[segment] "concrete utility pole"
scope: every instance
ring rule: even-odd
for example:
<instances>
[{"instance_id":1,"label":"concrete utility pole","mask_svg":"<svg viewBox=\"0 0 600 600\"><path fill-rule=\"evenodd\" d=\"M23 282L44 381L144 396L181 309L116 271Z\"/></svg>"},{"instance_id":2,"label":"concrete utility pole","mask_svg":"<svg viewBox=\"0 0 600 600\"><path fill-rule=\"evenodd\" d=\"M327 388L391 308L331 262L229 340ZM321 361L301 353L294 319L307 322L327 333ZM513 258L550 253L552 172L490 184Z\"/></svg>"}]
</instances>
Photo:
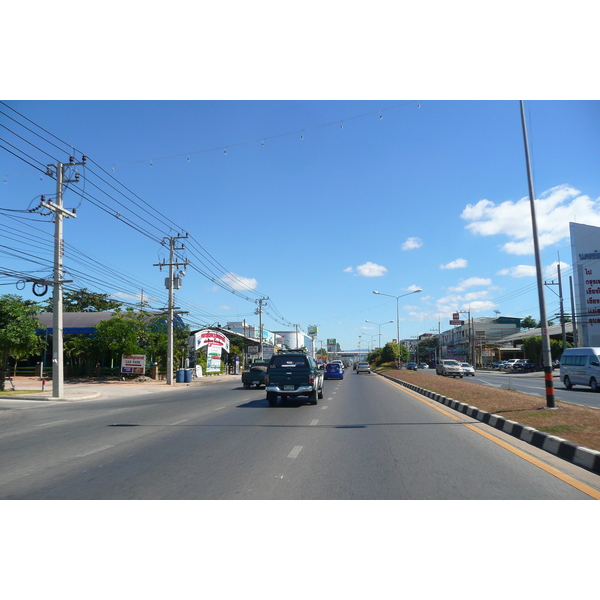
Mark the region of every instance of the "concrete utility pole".
<instances>
[{"instance_id":1,"label":"concrete utility pole","mask_svg":"<svg viewBox=\"0 0 600 600\"><path fill-rule=\"evenodd\" d=\"M173 385L173 343L174 301L174 289L179 289L181 286L181 277L174 277L174 268L186 267L189 262L176 262L174 254L176 250L183 250L184 246L177 248L175 246L177 240L188 238L188 233L184 236L174 236L169 238L169 263L161 263L153 265L160 267L161 271L163 266L169 266L169 276L165 280L165 286L168 290L168 325L167 356L167 366L166 381L167 385Z\"/></svg>"},{"instance_id":2,"label":"concrete utility pole","mask_svg":"<svg viewBox=\"0 0 600 600\"><path fill-rule=\"evenodd\" d=\"M56 203L42 201L41 205L54 212L55 225L54 256L53 303L53 343L52 366L52 399L61 399L64 394L64 359L63 336L63 292L62 285L72 280L62 280L63 274L63 218L76 218L76 214L63 208L63 184L68 183L74 183L79 181L79 174L72 180L65 180L65 169L86 164L86 157L82 156L82 162L76 163L71 156L68 164L58 162L56 166L48 165L47 170L47 175L56 177Z\"/></svg>"},{"instance_id":3,"label":"concrete utility pole","mask_svg":"<svg viewBox=\"0 0 600 600\"><path fill-rule=\"evenodd\" d=\"M261 362L263 359L263 336L262 313L262 307L267 305L266 300L269 300L269 296L264 298L261 298L255 301L258 305L258 310L257 308L255 314L259 315L259 355Z\"/></svg>"},{"instance_id":4,"label":"concrete utility pole","mask_svg":"<svg viewBox=\"0 0 600 600\"><path fill-rule=\"evenodd\" d=\"M546 311L544 292L544 284L542 274L542 267L536 218L535 203L535 197L532 178L527 133L524 106L524 102L520 101L522 127L523 133L530 200L530 206L532 221L532 233L536 265L536 269L542 340L543 360L543 365L545 376L547 408L556 408L554 393L554 389L551 356L551 350Z\"/></svg>"}]
</instances>

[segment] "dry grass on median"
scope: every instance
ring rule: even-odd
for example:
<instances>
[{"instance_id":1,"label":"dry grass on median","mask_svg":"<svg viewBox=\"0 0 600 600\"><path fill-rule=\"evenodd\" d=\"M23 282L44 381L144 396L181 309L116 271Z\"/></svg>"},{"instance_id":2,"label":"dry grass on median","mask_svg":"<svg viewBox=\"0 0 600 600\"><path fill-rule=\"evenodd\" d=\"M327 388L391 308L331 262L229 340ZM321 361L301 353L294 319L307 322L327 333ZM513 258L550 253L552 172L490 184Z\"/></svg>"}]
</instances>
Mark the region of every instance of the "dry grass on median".
<instances>
[{"instance_id":1,"label":"dry grass on median","mask_svg":"<svg viewBox=\"0 0 600 600\"><path fill-rule=\"evenodd\" d=\"M498 389L464 380L438 376L432 373L403 370L385 370L386 375L478 408L484 411L499 415L505 418L564 439L581 446L600 451L600 409L593 408L556 401L557 410L546 409L546 397L534 396L507 389Z\"/></svg>"}]
</instances>

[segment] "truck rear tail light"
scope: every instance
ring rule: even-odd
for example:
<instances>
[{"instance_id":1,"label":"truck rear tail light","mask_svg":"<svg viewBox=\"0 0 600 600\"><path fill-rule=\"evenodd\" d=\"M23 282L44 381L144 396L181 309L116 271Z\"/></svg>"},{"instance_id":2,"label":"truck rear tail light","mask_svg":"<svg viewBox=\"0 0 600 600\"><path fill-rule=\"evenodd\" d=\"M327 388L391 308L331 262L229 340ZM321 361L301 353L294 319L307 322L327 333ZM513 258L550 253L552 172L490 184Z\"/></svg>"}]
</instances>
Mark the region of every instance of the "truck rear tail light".
<instances>
[{"instance_id":1,"label":"truck rear tail light","mask_svg":"<svg viewBox=\"0 0 600 600\"><path fill-rule=\"evenodd\" d=\"M265 375L265 380L264 378L265 384L266 385L270 384L269 383L269 379L268 375Z\"/></svg>"}]
</instances>

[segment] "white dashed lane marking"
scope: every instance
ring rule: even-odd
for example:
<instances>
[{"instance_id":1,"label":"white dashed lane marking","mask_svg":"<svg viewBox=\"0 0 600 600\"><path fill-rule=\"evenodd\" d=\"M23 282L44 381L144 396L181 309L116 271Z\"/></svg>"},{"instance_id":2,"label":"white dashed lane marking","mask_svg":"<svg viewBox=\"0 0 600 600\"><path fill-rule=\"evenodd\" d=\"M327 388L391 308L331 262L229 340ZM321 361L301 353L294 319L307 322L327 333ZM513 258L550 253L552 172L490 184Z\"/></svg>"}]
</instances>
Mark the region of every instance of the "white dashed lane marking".
<instances>
[{"instance_id":1,"label":"white dashed lane marking","mask_svg":"<svg viewBox=\"0 0 600 600\"><path fill-rule=\"evenodd\" d=\"M312 426L316 426L318 424L319 420L318 419L314 419L316 420L311 421L310 425Z\"/></svg>"},{"instance_id":2,"label":"white dashed lane marking","mask_svg":"<svg viewBox=\"0 0 600 600\"><path fill-rule=\"evenodd\" d=\"M303 446L295 446L289 454L287 458L297 458L297 457L302 449L303 449Z\"/></svg>"}]
</instances>

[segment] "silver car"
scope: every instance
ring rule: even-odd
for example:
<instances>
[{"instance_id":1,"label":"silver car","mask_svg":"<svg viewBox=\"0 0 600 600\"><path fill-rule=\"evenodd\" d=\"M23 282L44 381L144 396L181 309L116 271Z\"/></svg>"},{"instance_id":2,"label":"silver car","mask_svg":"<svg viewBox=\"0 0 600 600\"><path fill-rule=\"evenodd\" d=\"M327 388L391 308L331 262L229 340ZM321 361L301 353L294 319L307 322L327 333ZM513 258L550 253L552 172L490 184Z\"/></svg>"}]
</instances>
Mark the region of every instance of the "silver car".
<instances>
[{"instance_id":1,"label":"silver car","mask_svg":"<svg viewBox=\"0 0 600 600\"><path fill-rule=\"evenodd\" d=\"M366 362L359 362L356 369L356 373L358 374L362 372L370 373L370 365Z\"/></svg>"},{"instance_id":2,"label":"silver car","mask_svg":"<svg viewBox=\"0 0 600 600\"><path fill-rule=\"evenodd\" d=\"M443 359L436 364L436 374L444 376L463 377L464 373L460 363L456 360L450 359Z\"/></svg>"},{"instance_id":3,"label":"silver car","mask_svg":"<svg viewBox=\"0 0 600 600\"><path fill-rule=\"evenodd\" d=\"M468 363L461 363L461 366L463 370L465 376L475 376L475 371L473 367Z\"/></svg>"}]
</instances>

